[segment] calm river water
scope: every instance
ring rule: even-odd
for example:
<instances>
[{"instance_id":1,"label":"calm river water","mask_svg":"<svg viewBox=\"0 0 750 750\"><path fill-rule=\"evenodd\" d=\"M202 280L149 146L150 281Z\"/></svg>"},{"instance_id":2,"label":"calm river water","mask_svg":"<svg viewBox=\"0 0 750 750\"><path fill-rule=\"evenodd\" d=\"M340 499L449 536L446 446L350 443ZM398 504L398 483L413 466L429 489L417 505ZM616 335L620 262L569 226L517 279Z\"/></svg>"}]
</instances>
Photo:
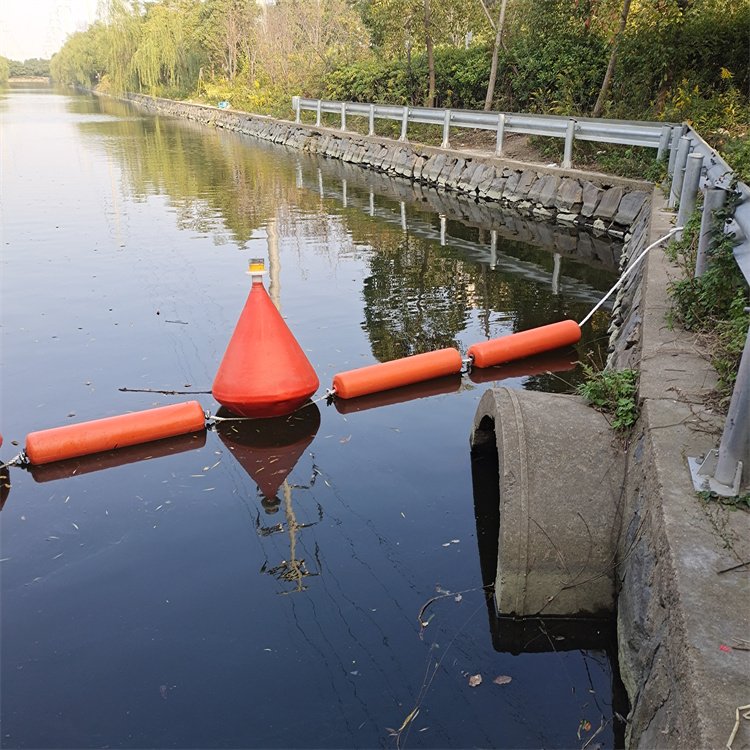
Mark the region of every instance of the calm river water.
<instances>
[{"instance_id":1,"label":"calm river water","mask_svg":"<svg viewBox=\"0 0 750 750\"><path fill-rule=\"evenodd\" d=\"M553 635L547 622L531 635L497 619L482 585L491 579L497 522L482 504L481 479L473 479L468 438L477 402L490 383L566 392L580 377L577 358L600 357L608 320L603 313L576 350L471 379L442 380L401 403L317 403L280 423L226 423L219 431L41 469L11 469L12 488L2 510L2 747L13 748L583 747L616 745L611 628L596 625L590 643L579 643L578 632ZM605 264L579 264L472 222L471 203L452 199L436 212L440 198L372 173L185 122L147 116L118 102L40 88L11 90L2 97L2 459L18 453L28 432L189 399L135 389L208 391L249 289L248 258L267 258L267 287L321 378L320 398L338 371L444 346L457 346L587 312L615 277ZM218 408L209 394L197 393L205 409Z\"/></svg>"}]
</instances>

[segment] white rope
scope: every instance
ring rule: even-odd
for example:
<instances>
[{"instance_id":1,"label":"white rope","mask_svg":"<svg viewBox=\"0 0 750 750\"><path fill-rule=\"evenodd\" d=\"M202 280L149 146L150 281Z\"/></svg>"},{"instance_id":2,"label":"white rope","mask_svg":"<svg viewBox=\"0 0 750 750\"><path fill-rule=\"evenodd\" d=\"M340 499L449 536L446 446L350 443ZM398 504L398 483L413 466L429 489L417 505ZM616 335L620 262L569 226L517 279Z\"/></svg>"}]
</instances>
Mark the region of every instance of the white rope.
<instances>
[{"instance_id":1,"label":"white rope","mask_svg":"<svg viewBox=\"0 0 750 750\"><path fill-rule=\"evenodd\" d=\"M578 325L582 328L595 313L636 267L641 260L650 250L666 240L676 233L682 231L684 227L679 226L672 229L665 235L647 247L630 263L628 267L615 284L599 302L594 307Z\"/></svg>"}]
</instances>

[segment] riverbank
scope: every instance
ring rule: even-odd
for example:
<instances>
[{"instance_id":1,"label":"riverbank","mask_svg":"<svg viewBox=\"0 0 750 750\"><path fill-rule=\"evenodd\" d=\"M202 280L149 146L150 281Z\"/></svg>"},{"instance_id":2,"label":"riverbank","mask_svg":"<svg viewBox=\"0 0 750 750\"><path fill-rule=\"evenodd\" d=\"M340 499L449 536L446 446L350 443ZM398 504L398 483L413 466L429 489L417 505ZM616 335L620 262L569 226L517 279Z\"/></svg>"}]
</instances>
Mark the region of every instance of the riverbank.
<instances>
[{"instance_id":1,"label":"riverbank","mask_svg":"<svg viewBox=\"0 0 750 750\"><path fill-rule=\"evenodd\" d=\"M631 702L628 730L629 747L724 747L734 727L736 707L750 702L747 600L749 595L747 568L735 567L750 559L750 514L700 500L693 488L685 457L700 455L717 445L722 419L707 406L716 378L693 335L671 329L667 322L669 303L665 287L672 272L661 250L656 250L619 296L611 330L612 363L619 367L636 367L640 372L641 416L626 445L615 447L628 455L622 522L617 558L620 668ZM514 208L544 222L588 227L626 241L625 257L668 232L674 217L651 187L640 182L478 156L305 126L209 107L133 97L146 110L191 119L470 196L490 204ZM749 723L743 720L732 748L750 747Z\"/></svg>"}]
</instances>

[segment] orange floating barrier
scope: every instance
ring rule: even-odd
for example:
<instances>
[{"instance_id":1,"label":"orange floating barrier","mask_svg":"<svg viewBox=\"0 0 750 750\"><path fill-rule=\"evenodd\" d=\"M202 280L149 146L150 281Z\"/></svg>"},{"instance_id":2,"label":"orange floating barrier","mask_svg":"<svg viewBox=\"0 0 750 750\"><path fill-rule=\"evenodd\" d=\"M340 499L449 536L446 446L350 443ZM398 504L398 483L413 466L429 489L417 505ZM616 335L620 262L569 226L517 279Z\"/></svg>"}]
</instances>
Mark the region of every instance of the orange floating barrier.
<instances>
[{"instance_id":1,"label":"orange floating barrier","mask_svg":"<svg viewBox=\"0 0 750 750\"><path fill-rule=\"evenodd\" d=\"M38 465L139 444L205 429L205 416L201 406L196 400L142 411L30 433L26 439L25 454L31 464Z\"/></svg>"},{"instance_id":2,"label":"orange floating barrier","mask_svg":"<svg viewBox=\"0 0 750 750\"><path fill-rule=\"evenodd\" d=\"M434 396L458 392L463 384L460 374L454 374L381 392L377 392L351 399L335 399L334 406L340 414L350 414L375 408L379 408Z\"/></svg>"},{"instance_id":3,"label":"orange floating barrier","mask_svg":"<svg viewBox=\"0 0 750 750\"><path fill-rule=\"evenodd\" d=\"M71 478L103 470L173 455L204 447L206 442L206 430L198 433L193 432L142 444L134 445L91 455L81 456L48 464L30 466L29 470L35 482L39 483Z\"/></svg>"},{"instance_id":4,"label":"orange floating barrier","mask_svg":"<svg viewBox=\"0 0 750 750\"><path fill-rule=\"evenodd\" d=\"M463 366L462 358L457 349L448 348L377 364L340 373L334 376L333 387L336 396L344 399L353 398L460 372Z\"/></svg>"},{"instance_id":5,"label":"orange floating barrier","mask_svg":"<svg viewBox=\"0 0 750 750\"><path fill-rule=\"evenodd\" d=\"M250 293L216 375L212 388L214 398L233 413L246 417L267 418L289 414L302 405L318 388L319 380L312 366L264 288L262 281L263 262L253 260L250 265L250 272L253 277Z\"/></svg>"},{"instance_id":6,"label":"orange floating barrier","mask_svg":"<svg viewBox=\"0 0 750 750\"><path fill-rule=\"evenodd\" d=\"M473 366L481 368L488 367L523 358L536 354L577 343L581 337L581 330L577 322L570 320L565 320L559 322L520 332L472 345L468 350L468 354L473 360Z\"/></svg>"}]
</instances>

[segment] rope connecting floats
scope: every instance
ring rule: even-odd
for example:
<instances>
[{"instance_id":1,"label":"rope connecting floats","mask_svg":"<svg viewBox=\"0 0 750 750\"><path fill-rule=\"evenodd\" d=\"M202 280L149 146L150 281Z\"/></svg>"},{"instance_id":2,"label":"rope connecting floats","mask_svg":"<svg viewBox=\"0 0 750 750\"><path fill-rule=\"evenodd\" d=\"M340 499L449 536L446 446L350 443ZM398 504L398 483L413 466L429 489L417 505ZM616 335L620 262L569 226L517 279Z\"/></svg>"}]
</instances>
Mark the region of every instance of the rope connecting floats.
<instances>
[{"instance_id":1,"label":"rope connecting floats","mask_svg":"<svg viewBox=\"0 0 750 750\"><path fill-rule=\"evenodd\" d=\"M448 348L343 372L334 376L332 388L317 400L351 399L447 376L469 373L472 368L487 368L574 344L580 340L582 328L602 305L634 270L649 251L683 229L675 227L645 249L631 262L615 284L580 322L565 320L472 345L468 350L468 357L464 359L456 348ZM0 466L0 471L12 465L40 465L203 431L223 421L245 420L256 416L225 417L213 416L195 400L182 403L28 433L24 451ZM311 404L301 393L295 396L293 408L287 407L285 413L293 413ZM252 294L264 303L262 285L254 278ZM243 331L245 341L254 336ZM263 271L251 267L254 275ZM311 383L305 382L304 389L310 389ZM255 414L256 407L254 403L251 413Z\"/></svg>"},{"instance_id":2,"label":"rope connecting floats","mask_svg":"<svg viewBox=\"0 0 750 750\"><path fill-rule=\"evenodd\" d=\"M457 349L450 348L404 358L340 373L334 377L332 389L328 392L329 400L334 397L348 399L461 372L470 372L473 367L486 368L510 362L577 343L581 337L581 329L602 305L633 271L650 250L680 231L683 227L676 227L646 248L631 262L615 284L585 317L580 323L570 320L565 320L475 344L469 347L467 359L462 359Z\"/></svg>"}]
</instances>

